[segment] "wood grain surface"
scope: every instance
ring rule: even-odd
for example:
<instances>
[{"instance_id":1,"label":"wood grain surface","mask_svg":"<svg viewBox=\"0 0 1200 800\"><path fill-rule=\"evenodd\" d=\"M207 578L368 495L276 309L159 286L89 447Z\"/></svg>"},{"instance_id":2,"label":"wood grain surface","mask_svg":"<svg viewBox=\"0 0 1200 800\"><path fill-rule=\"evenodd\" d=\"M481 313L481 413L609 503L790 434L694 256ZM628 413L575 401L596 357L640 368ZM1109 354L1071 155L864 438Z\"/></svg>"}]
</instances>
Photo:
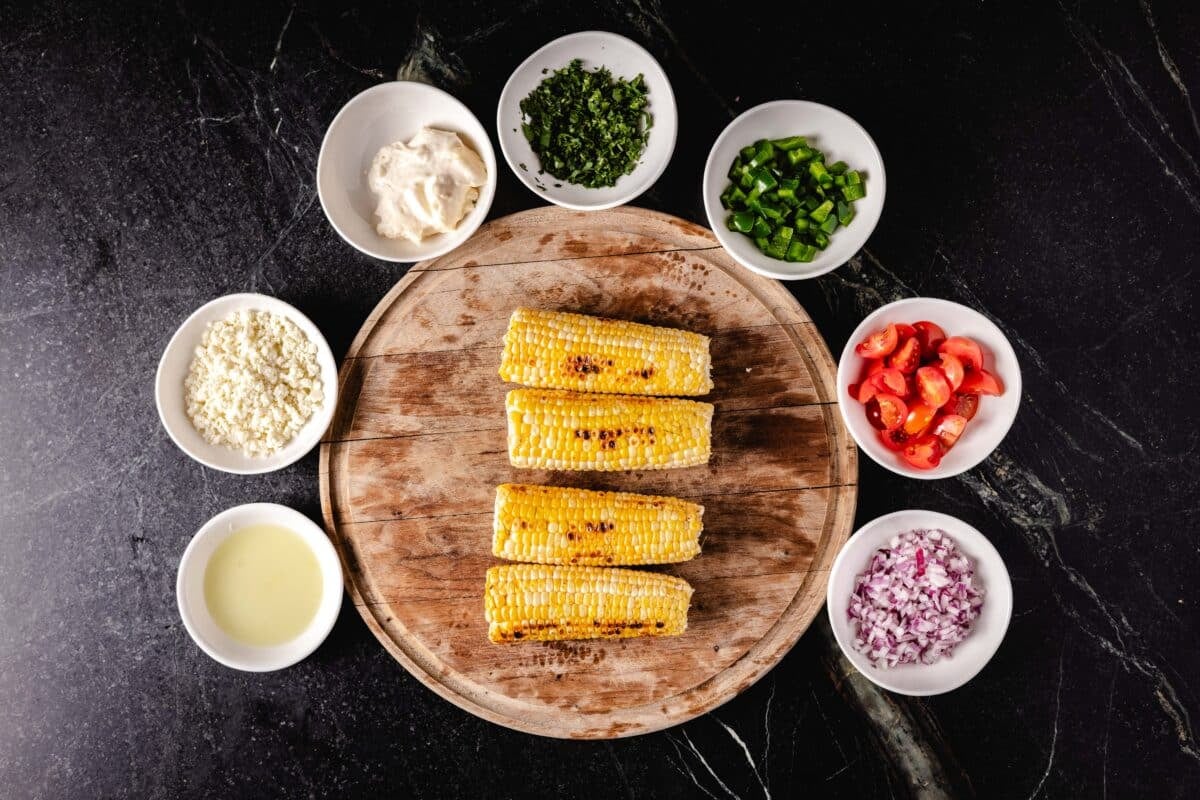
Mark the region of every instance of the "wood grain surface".
<instances>
[{"instance_id":1,"label":"wood grain surface","mask_svg":"<svg viewBox=\"0 0 1200 800\"><path fill-rule=\"evenodd\" d=\"M809 317L785 288L736 266L705 228L664 214L626 207L590 214L545 207L490 222L454 253L415 266L372 311L341 366L338 408L321 449L320 476L324 522L343 560L349 595L375 635L409 671L437 693L478 716L515 729L555 737L608 738L655 731L702 714L743 691L779 661L822 608L829 565L851 530L856 502L857 454L834 405L834 362ZM503 384L496 373L509 313L520 305L581 312L686 328L711 336L714 378L713 458L704 468L626 473L559 473L513 469L507 459ZM496 484L526 482L677 495L706 506L701 556L663 570L686 578L695 589L687 633L679 638L494 645L487 640L482 605L484 572L491 564L491 514Z\"/></svg>"}]
</instances>

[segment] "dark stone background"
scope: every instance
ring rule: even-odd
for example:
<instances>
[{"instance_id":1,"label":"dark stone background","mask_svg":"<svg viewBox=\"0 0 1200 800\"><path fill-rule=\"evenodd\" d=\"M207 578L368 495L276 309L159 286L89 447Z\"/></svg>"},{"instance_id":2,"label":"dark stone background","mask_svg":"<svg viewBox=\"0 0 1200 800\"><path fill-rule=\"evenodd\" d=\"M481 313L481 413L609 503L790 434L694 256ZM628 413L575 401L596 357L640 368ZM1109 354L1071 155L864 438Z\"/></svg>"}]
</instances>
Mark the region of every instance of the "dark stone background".
<instances>
[{"instance_id":1,"label":"dark stone background","mask_svg":"<svg viewBox=\"0 0 1200 800\"><path fill-rule=\"evenodd\" d=\"M14 797L519 796L791 796L1195 797L1200 794L1198 600L1196 375L1200 160L1200 16L1191 2L902 4L887 14L830 4L782 8L644 3L365 3L349 10L311 4L0 3L0 794ZM965 689L927 701L888 696L847 672L821 619L775 670L741 697L678 729L630 740L591 744L534 739L475 719L426 691L382 650L350 607L317 655L277 675L236 674L205 658L182 631L174 601L175 565L191 533L216 511L259 499L289 504L318 517L316 454L272 476L236 477L199 468L171 445L155 414L151 383L160 352L179 322L202 302L232 291L261 290L296 304L322 327L340 357L368 312L405 269L365 258L340 241L321 215L312 180L324 126L355 92L397 76L432 82L460 96L489 126L503 81L527 54L555 36L589 27L613 30L642 41L665 65L680 103L680 137L670 168L639 204L703 222L699 178L710 143L734 114L766 100L793 96L827 102L857 118L876 138L889 169L887 209L865 252L831 275L791 286L837 353L860 318L883 302L913 293L949 297L982 310L1008 333L1024 366L1025 398L1013 432L990 460L960 478L931 484L903 479L862 458L859 523L900 507L930 507L960 516L988 533L1007 561L1015 587L1015 619L998 657ZM493 217L538 204L503 166Z\"/></svg>"}]
</instances>

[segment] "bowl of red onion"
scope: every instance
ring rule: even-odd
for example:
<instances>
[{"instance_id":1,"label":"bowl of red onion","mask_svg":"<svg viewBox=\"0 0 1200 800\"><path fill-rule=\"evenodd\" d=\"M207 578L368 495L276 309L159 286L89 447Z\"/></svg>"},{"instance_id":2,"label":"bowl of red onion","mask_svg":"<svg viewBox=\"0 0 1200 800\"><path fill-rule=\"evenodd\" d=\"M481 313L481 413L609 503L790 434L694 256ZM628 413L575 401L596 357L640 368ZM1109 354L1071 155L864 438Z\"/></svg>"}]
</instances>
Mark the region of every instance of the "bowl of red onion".
<instances>
[{"instance_id":1,"label":"bowl of red onion","mask_svg":"<svg viewBox=\"0 0 1200 800\"><path fill-rule=\"evenodd\" d=\"M925 510L903 510L872 520L852 535L833 563L827 590L827 610L834 635L846 658L867 678L888 691L923 697L952 691L972 679L992 658L1004 637L1012 614L1012 589L1008 571L998 552L980 531L953 516Z\"/></svg>"}]
</instances>

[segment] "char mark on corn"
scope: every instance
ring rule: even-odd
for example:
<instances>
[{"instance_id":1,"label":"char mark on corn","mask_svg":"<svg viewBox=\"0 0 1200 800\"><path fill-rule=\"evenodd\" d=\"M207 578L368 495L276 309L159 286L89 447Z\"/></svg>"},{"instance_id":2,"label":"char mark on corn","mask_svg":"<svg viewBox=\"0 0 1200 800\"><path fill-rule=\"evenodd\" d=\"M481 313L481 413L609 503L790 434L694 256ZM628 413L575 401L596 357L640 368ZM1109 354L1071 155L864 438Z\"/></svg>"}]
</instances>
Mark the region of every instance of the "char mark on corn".
<instances>
[{"instance_id":1,"label":"char mark on corn","mask_svg":"<svg viewBox=\"0 0 1200 800\"><path fill-rule=\"evenodd\" d=\"M687 614L693 589L684 579L658 573L615 568L529 564L514 564L489 568L485 583L485 616L489 626L489 639L496 643L647 636L674 636L682 634L687 628Z\"/></svg>"},{"instance_id":2,"label":"char mark on corn","mask_svg":"<svg viewBox=\"0 0 1200 800\"><path fill-rule=\"evenodd\" d=\"M503 380L537 388L565 389L589 392L668 396L690 396L707 394L712 388L709 337L688 331L572 313L520 308L513 312L505 338L499 374Z\"/></svg>"}]
</instances>

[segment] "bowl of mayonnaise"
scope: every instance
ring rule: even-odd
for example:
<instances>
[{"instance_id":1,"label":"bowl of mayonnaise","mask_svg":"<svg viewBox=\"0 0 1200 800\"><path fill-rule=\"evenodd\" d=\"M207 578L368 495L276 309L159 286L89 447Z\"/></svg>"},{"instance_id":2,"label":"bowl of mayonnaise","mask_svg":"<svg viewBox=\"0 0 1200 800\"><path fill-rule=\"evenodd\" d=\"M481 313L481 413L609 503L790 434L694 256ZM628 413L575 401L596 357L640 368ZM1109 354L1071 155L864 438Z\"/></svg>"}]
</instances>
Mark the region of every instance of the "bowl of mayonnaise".
<instances>
[{"instance_id":1,"label":"bowl of mayonnaise","mask_svg":"<svg viewBox=\"0 0 1200 800\"><path fill-rule=\"evenodd\" d=\"M324 138L317 165L317 188L322 207L332 227L349 244L372 257L395 262L414 262L438 257L458 247L481 225L491 207L497 181L496 157L485 128L463 103L440 89L417 82L394 81L369 88L351 99L335 117Z\"/></svg>"}]
</instances>

